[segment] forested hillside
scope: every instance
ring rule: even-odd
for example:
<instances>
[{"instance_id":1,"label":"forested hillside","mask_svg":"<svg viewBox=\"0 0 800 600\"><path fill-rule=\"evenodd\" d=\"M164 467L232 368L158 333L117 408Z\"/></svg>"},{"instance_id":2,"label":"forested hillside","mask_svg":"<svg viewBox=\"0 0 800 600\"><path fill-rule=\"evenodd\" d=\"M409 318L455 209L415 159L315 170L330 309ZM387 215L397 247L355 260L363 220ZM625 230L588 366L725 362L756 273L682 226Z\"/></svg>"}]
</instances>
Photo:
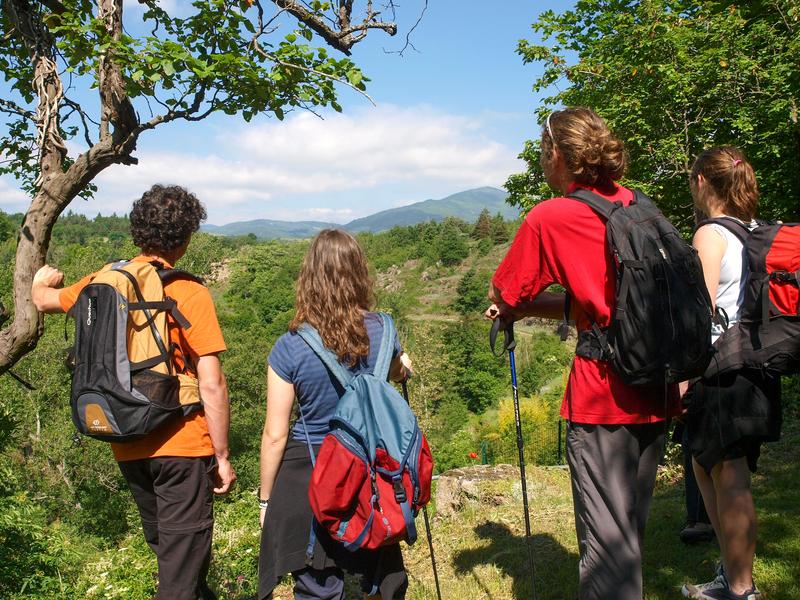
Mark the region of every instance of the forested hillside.
<instances>
[{"instance_id":1,"label":"forested hillside","mask_svg":"<svg viewBox=\"0 0 800 600\"><path fill-rule=\"evenodd\" d=\"M138 514L106 444L75 435L68 407L69 375L63 361L73 327L61 316L49 316L40 345L0 381L0 598L150 598L155 591L155 559L141 536ZM413 358L416 374L409 386L411 400L432 446L437 472L482 462L516 464L517 457L507 361L493 357L488 346L488 324L481 317L488 281L517 225L485 214L473 224L453 219L358 236L370 260L379 308L395 315L404 347ZM293 287L308 240L256 242L250 237L227 238L197 233L180 266L204 277L214 296L229 350L222 358L232 400L232 454L239 478L234 491L218 502L211 580L222 598L249 599L255 594L259 531L254 493L258 483L258 453L265 408L265 364L272 344L286 329L293 310ZM480 590L481 597L525 597L528 582L523 557L519 486L508 479L482 485L462 516L434 519L434 533L449 598ZM559 342L548 323L518 325L518 369L527 462L547 466L561 462L558 410L572 345ZM542 577L552 586L540 592L542 598L564 598L563 579L572 580L574 554L568 481L563 471L529 471L538 552L548 568ZM124 217L87 218L71 215L59 220L48 261L65 271L68 283L112 259L134 254ZM673 449L656 502L656 554L649 569L659 569L659 552L671 553L682 516L680 478ZM768 533L781 528L780 512L794 486L791 443L784 443L779 454L768 454L769 476L756 481L771 493L766 520ZM16 221L0 212L0 299L9 298ZM788 566L799 549L783 534L781 545L769 546L767 563L758 563L775 577L772 589L787 589ZM407 555L412 577L411 598L432 598L432 584L425 544L417 544ZM694 563L691 555L679 569L651 576L658 591L647 598L671 597L669 590ZM784 401L789 439L796 439L797 381L788 381ZM486 548L494 548L490 564L477 560ZM768 485L775 476L779 488Z\"/></svg>"},{"instance_id":2,"label":"forested hillside","mask_svg":"<svg viewBox=\"0 0 800 600\"><path fill-rule=\"evenodd\" d=\"M11 376L0 377L0 597L104 597L149 598L153 591L152 559L141 538L136 510L106 443L76 437L68 409L69 375L63 359L74 325L62 316L49 316L39 347L16 365ZM359 234L373 269L379 309L392 313L398 323L403 344L414 360L416 375L409 386L411 399L432 446L438 471L482 461L512 462L516 452L507 364L488 350L488 323L481 319L489 277L502 256L516 225L485 214L474 224L452 219L390 230L381 234ZM214 581L224 590L254 591L257 544L253 494L258 484L258 453L265 408L265 364L272 344L286 329L293 311L293 287L308 240L254 243L252 238L227 238L198 233L179 266L204 277L213 292L229 351L222 357L232 401L232 454L239 477L236 490L220 503ZM533 461L557 462L557 411L570 351L550 333L532 327L521 327L519 375L527 437ZM67 283L115 258L134 255L125 217L87 218L71 215L59 220L48 261L65 271ZM0 214L0 299L11 296L15 219Z\"/></svg>"}]
</instances>

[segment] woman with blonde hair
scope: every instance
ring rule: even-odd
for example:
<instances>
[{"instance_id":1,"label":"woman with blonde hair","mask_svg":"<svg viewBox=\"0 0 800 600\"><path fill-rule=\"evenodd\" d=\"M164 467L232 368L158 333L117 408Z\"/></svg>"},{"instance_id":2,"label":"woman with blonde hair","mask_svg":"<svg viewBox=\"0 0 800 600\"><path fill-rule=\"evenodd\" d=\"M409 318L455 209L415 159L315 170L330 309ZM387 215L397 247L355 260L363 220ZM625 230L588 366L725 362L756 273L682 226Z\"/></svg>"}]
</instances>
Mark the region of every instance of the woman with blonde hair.
<instances>
[{"instance_id":1,"label":"woman with blonde hair","mask_svg":"<svg viewBox=\"0 0 800 600\"><path fill-rule=\"evenodd\" d=\"M307 441L318 452L343 389L321 360L296 331L305 322L318 331L324 343L352 373L373 372L384 327L380 316L370 310L374 302L372 284L363 250L351 234L330 228L319 233L305 256L296 288L296 312L288 331L275 342L268 360L266 420L262 435L261 454L260 518L262 529L259 569L259 599L269 598L283 574L291 573L294 579L294 595L297 600L339 600L345 598L343 571L361 574L364 594L379 592L371 598L405 598L407 580L399 544L373 551L362 550L350 552L319 528L315 528L316 540L311 557L307 557L312 519L308 490L312 468ZM410 374L411 364L396 338L389 378L400 382ZM303 418L289 424L295 397Z\"/></svg>"},{"instance_id":2,"label":"woman with blonde hair","mask_svg":"<svg viewBox=\"0 0 800 600\"><path fill-rule=\"evenodd\" d=\"M574 358L560 414L568 421L567 456L571 476L579 554L579 599L584 600L642 600L642 544L659 461L664 447L664 418L677 412L677 391L670 390L667 402L663 385L657 388L627 385L605 359L580 355ZM587 205L566 196L579 189L594 193L597 202L609 201L627 206L634 200L634 192L616 183L625 173L627 160L623 144L595 112L587 108L570 108L553 112L543 125L541 141L541 164L547 183L561 195L537 204L525 218L508 253L494 274L489 298L495 303L487 312L488 318L516 319L527 315L560 319L565 301L564 295L543 291L552 284L561 284L571 296L572 313L579 332L608 327L615 304L616 266L607 243L605 221Z\"/></svg>"},{"instance_id":3,"label":"woman with blonde hair","mask_svg":"<svg viewBox=\"0 0 800 600\"><path fill-rule=\"evenodd\" d=\"M691 598L727 600L755 600L759 595L753 580L753 564L756 541L756 517L750 484L751 472L755 472L762 442L778 440L781 424L780 377L766 374L760 370L743 370L696 382L685 395L688 408L687 425L692 442L693 466L708 514L720 545L722 557L715 579L705 584L683 586L683 595ZM705 281L715 308L727 317L728 327L739 322L748 280L748 262L743 241L757 224L754 220L759 197L758 186L753 169L742 151L734 147L719 147L706 150L695 160L690 177L690 185L696 210L702 220L692 240L702 262ZM724 331L723 324L714 323L711 340L716 343Z\"/></svg>"}]
</instances>

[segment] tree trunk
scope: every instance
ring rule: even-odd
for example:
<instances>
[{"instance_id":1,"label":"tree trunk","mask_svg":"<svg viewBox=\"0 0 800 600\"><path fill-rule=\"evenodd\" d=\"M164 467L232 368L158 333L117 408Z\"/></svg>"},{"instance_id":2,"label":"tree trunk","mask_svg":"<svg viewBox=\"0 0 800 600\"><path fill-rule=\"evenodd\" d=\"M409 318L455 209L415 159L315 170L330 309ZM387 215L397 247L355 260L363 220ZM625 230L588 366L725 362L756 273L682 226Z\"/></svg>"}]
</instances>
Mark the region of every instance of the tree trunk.
<instances>
[{"instance_id":1,"label":"tree trunk","mask_svg":"<svg viewBox=\"0 0 800 600\"><path fill-rule=\"evenodd\" d=\"M39 99L36 117L38 135L40 175L37 181L38 189L25 216L19 232L14 271L14 320L0 332L0 375L6 371L35 346L43 332L44 320L33 304L31 294L32 279L37 270L44 265L53 227L66 207L102 170L115 163L132 163L130 155L134 151L139 132L135 113L126 93L120 67L108 55L101 61L98 75L101 104L101 139L64 171L63 162L66 150L59 134L59 105L64 91L53 60L54 44L49 32L27 0L11 0L9 16L28 47L35 74L34 90ZM98 15L105 23L108 35L118 40L122 32L122 0L99 0Z\"/></svg>"}]
</instances>

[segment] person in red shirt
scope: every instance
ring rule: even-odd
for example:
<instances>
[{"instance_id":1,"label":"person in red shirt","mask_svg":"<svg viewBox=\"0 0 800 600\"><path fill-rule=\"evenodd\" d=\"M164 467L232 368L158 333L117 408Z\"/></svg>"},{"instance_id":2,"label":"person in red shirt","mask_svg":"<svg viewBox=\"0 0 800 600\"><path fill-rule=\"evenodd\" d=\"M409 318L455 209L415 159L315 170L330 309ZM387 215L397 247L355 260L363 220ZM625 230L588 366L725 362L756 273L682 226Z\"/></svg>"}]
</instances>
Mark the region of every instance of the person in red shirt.
<instances>
[{"instance_id":1,"label":"person in red shirt","mask_svg":"<svg viewBox=\"0 0 800 600\"><path fill-rule=\"evenodd\" d=\"M112 444L112 449L138 507L146 540L157 556L159 577L157 598L164 600L213 600L217 597L207 584L206 577L210 561L213 524L213 493L225 494L237 477L229 459L229 402L227 388L219 357L226 348L209 290L198 281L175 278L164 285L165 294L174 300L192 327L183 329L170 321L170 345L180 349L173 358L176 368L196 378L203 403L203 410L169 422L139 440ZM132 239L143 252L132 261L157 262L169 269L186 251L192 236L206 216L205 209L195 196L182 187L155 185L134 203L130 215ZM73 306L83 288L90 283L95 274L88 275L71 286L62 289L64 273L46 264L34 275L32 297L37 309L46 313L66 312Z\"/></svg>"},{"instance_id":2,"label":"person in red shirt","mask_svg":"<svg viewBox=\"0 0 800 600\"><path fill-rule=\"evenodd\" d=\"M560 413L568 421L567 456L571 475L576 525L580 554L579 572L580 600L642 600L641 551L658 463L663 453L666 409L663 389L628 386L605 361L575 356ZM557 319L563 315L564 295L544 291L552 284L561 284L572 297L572 315L579 331L589 329L593 321L601 328L609 326L615 295L615 268L606 239L605 222L587 205L565 197L556 197L536 205L526 216L508 252L493 276L487 317L514 320L528 315ZM549 185L565 195L579 188L590 190L612 202L630 203L634 192L617 184L627 167L624 147L598 115L588 108L571 108L551 113L543 129L541 141L541 165Z\"/></svg>"}]
</instances>

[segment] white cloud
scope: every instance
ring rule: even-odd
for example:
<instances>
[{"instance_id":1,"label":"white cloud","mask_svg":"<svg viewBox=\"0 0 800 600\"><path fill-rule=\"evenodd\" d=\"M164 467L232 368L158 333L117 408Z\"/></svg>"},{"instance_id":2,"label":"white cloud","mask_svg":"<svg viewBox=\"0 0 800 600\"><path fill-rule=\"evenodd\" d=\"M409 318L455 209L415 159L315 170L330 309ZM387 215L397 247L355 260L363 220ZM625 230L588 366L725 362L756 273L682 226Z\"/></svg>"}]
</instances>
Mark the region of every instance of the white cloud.
<instances>
[{"instance_id":1,"label":"white cloud","mask_svg":"<svg viewBox=\"0 0 800 600\"><path fill-rule=\"evenodd\" d=\"M7 178L0 178L0 210L7 213L24 212L30 203L30 197L12 184L13 179Z\"/></svg>"},{"instance_id":2,"label":"white cloud","mask_svg":"<svg viewBox=\"0 0 800 600\"><path fill-rule=\"evenodd\" d=\"M524 168L516 157L517 151L495 141L481 117L449 114L429 107L400 107L385 104L377 108L357 109L346 114L326 113L323 120L307 112L292 113L284 122L265 119L258 123L223 127L215 136L212 121L193 126L206 128L208 135L185 152L158 148L159 135L169 135L168 128L148 138L148 145L157 149L138 152L138 166L112 166L95 179L99 189L95 199L86 205L76 204L70 208L90 213L128 212L131 202L153 183L184 185L196 193L208 208L210 222L219 224L243 219L262 218L297 220L320 219L342 222L388 208L484 185L500 186L509 174ZM0 199L11 188L0 179Z\"/></svg>"},{"instance_id":3,"label":"white cloud","mask_svg":"<svg viewBox=\"0 0 800 600\"><path fill-rule=\"evenodd\" d=\"M315 207L307 209L308 214L313 220L320 219L328 220L335 219L352 219L354 216L354 211L351 209L337 209L321 207Z\"/></svg>"},{"instance_id":4,"label":"white cloud","mask_svg":"<svg viewBox=\"0 0 800 600\"><path fill-rule=\"evenodd\" d=\"M281 165L286 172L292 173L287 191L299 192L309 184L318 191L335 191L341 184L353 188L387 185L397 181L436 179L466 186L502 183L515 165L515 152L491 139L481 130L482 124L478 118L452 115L424 107L403 108L386 105L377 108L356 110L352 113L329 115L323 120L309 113L296 114L285 123L265 123L224 138L229 146L237 146L249 156L259 161Z\"/></svg>"}]
</instances>

